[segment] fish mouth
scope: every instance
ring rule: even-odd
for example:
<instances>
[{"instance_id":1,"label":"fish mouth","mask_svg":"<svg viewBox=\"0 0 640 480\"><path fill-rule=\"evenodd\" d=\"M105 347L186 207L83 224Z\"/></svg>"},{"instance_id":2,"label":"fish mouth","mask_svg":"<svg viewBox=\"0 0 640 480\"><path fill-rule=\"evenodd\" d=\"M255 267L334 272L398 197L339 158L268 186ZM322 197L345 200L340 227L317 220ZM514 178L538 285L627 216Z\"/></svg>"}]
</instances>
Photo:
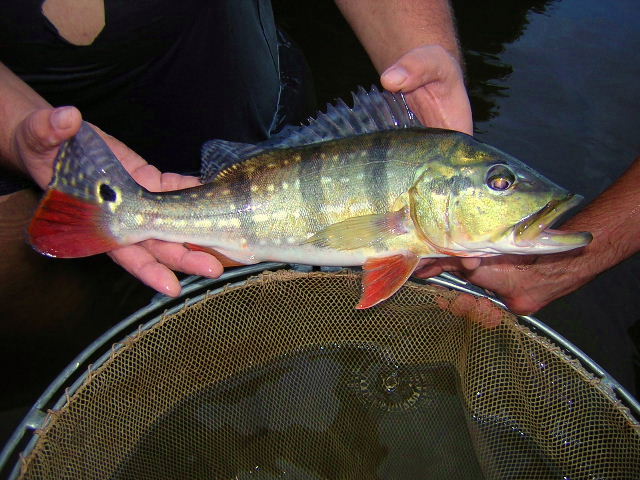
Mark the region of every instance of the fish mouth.
<instances>
[{"instance_id":1,"label":"fish mouth","mask_svg":"<svg viewBox=\"0 0 640 480\"><path fill-rule=\"evenodd\" d=\"M591 242L593 236L588 232L565 232L548 228L562 215L582 202L583 196L573 194L569 194L563 198L551 200L542 209L519 222L514 228L514 241L517 246L526 247L538 247L545 250L562 251L585 246Z\"/></svg>"}]
</instances>

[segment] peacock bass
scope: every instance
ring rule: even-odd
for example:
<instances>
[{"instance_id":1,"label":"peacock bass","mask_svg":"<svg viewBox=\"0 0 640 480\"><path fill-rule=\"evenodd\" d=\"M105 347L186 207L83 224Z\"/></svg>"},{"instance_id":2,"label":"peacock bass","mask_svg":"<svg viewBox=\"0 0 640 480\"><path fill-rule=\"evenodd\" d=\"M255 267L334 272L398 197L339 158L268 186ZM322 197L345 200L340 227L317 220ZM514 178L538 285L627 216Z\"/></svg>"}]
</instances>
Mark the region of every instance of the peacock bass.
<instances>
[{"instance_id":1,"label":"peacock bass","mask_svg":"<svg viewBox=\"0 0 640 480\"><path fill-rule=\"evenodd\" d=\"M227 266L272 261L328 266L363 266L363 293L357 308L368 308L391 296L408 279L422 258L448 256L486 256L502 254L536 254L560 252L587 245L591 239L589 232L561 232L548 228L559 216L579 203L582 197L571 194L516 159L461 132L422 127L408 107L402 95L374 90L355 93L353 108L340 101L302 127L287 127L282 133L261 144L253 145L214 140L203 145L202 186L164 193L150 193L134 181L95 131L85 123L76 136L62 145L54 165L54 177L29 227L30 242L37 251L53 257L84 257L149 239L186 243L190 248L214 252Z\"/></svg>"}]
</instances>

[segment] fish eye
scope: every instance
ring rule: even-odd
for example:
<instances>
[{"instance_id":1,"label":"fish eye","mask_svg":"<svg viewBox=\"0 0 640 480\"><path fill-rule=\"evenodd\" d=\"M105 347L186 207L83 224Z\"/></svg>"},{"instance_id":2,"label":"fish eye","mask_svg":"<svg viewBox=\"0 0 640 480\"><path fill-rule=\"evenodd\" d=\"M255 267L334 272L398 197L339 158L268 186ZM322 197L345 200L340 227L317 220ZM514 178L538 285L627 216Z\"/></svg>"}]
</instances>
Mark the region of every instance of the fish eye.
<instances>
[{"instance_id":1,"label":"fish eye","mask_svg":"<svg viewBox=\"0 0 640 480\"><path fill-rule=\"evenodd\" d=\"M486 181L487 186L493 190L498 191L506 191L514 185L516 178L513 172L507 167L501 164L498 164L491 167L487 172Z\"/></svg>"}]
</instances>

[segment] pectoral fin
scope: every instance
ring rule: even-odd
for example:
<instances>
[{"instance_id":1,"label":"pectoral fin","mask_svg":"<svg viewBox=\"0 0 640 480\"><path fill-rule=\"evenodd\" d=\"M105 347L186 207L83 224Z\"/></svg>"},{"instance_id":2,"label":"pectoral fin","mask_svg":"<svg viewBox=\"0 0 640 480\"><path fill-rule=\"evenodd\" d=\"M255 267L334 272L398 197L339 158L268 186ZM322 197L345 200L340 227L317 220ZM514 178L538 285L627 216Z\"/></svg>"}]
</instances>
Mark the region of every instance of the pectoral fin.
<instances>
[{"instance_id":1,"label":"pectoral fin","mask_svg":"<svg viewBox=\"0 0 640 480\"><path fill-rule=\"evenodd\" d=\"M365 247L395 236L407 233L406 221L410 221L407 211L403 209L395 212L390 212L383 214L376 214L353 217L326 227L308 239L304 243L322 247L340 250L350 250Z\"/></svg>"},{"instance_id":2,"label":"pectoral fin","mask_svg":"<svg viewBox=\"0 0 640 480\"><path fill-rule=\"evenodd\" d=\"M371 307L393 295L406 281L417 266L419 261L419 257L411 253L399 254L386 257L368 259L363 266L363 292L359 304L355 307L358 309L365 309Z\"/></svg>"}]
</instances>

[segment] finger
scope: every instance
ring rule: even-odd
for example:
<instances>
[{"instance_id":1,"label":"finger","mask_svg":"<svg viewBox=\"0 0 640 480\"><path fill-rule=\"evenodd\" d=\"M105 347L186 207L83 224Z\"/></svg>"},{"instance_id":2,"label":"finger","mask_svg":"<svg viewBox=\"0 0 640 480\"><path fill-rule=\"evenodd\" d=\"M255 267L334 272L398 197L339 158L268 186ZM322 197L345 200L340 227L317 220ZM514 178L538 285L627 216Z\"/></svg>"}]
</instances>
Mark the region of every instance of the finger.
<instances>
[{"instance_id":1,"label":"finger","mask_svg":"<svg viewBox=\"0 0 640 480\"><path fill-rule=\"evenodd\" d=\"M382 73L381 78L382 87L392 91L410 92L433 82L455 81L463 83L462 71L456 59L448 53L445 49L438 45L429 45L415 48L404 55L395 63Z\"/></svg>"},{"instance_id":2,"label":"finger","mask_svg":"<svg viewBox=\"0 0 640 480\"><path fill-rule=\"evenodd\" d=\"M81 126L82 118L80 112L74 107L67 106L54 109L44 109L33 112L23 120L16 130L16 142L21 158L34 179L41 186L46 186L52 175L52 161L56 154L61 143L76 134Z\"/></svg>"},{"instance_id":3,"label":"finger","mask_svg":"<svg viewBox=\"0 0 640 480\"><path fill-rule=\"evenodd\" d=\"M474 270L480 267L481 263L481 258L479 257L461 257L460 262L461 266L466 270L471 271L469 270Z\"/></svg>"},{"instance_id":4,"label":"finger","mask_svg":"<svg viewBox=\"0 0 640 480\"><path fill-rule=\"evenodd\" d=\"M68 106L52 109L44 109L34 112L25 119L19 133L24 147L37 154L46 154L53 150L57 150L57 147L65 140L75 135L81 126L82 118L80 112L74 107Z\"/></svg>"},{"instance_id":5,"label":"finger","mask_svg":"<svg viewBox=\"0 0 640 480\"><path fill-rule=\"evenodd\" d=\"M96 130L105 140L113 152L121 162L125 168L140 185L153 192L178 190L201 185L199 178L194 176L181 175L176 173L162 173L155 166L151 165L143 158L128 147L122 142L106 133L97 126L92 125Z\"/></svg>"},{"instance_id":6,"label":"finger","mask_svg":"<svg viewBox=\"0 0 640 480\"><path fill-rule=\"evenodd\" d=\"M492 329L497 327L501 324L503 316L503 311L488 298L483 297L475 299L475 304L472 309L467 313L470 320L488 329Z\"/></svg>"},{"instance_id":7,"label":"finger","mask_svg":"<svg viewBox=\"0 0 640 480\"><path fill-rule=\"evenodd\" d=\"M384 88L393 91L402 91L410 107L424 125L434 127L456 130L473 135L473 124L470 105L464 82L462 71L456 59L440 46L431 45L419 47L402 56L399 60L382 74L381 81Z\"/></svg>"},{"instance_id":8,"label":"finger","mask_svg":"<svg viewBox=\"0 0 640 480\"><path fill-rule=\"evenodd\" d=\"M422 267L418 270L414 271L413 275L419 278L428 278L436 276L440 274L444 271L440 264L435 263L433 264L429 264Z\"/></svg>"},{"instance_id":9,"label":"finger","mask_svg":"<svg viewBox=\"0 0 640 480\"><path fill-rule=\"evenodd\" d=\"M147 240L139 244L148 250L155 259L172 270L194 275L207 276L205 277L216 278L222 274L223 268L219 261L213 256L207 253L200 251L192 251L179 244L155 240Z\"/></svg>"},{"instance_id":10,"label":"finger","mask_svg":"<svg viewBox=\"0 0 640 480\"><path fill-rule=\"evenodd\" d=\"M138 166L131 170L129 172L136 182L151 192L158 192L162 191L162 175L158 168L143 161L145 164L141 164L134 160L134 164ZM128 169L130 165L126 168Z\"/></svg>"},{"instance_id":11,"label":"finger","mask_svg":"<svg viewBox=\"0 0 640 480\"><path fill-rule=\"evenodd\" d=\"M148 162L122 142L121 141L105 132L96 125L90 124L103 138L109 147L130 174L138 181L136 172L140 169L148 166ZM156 174L159 178L160 174L158 170Z\"/></svg>"},{"instance_id":12,"label":"finger","mask_svg":"<svg viewBox=\"0 0 640 480\"><path fill-rule=\"evenodd\" d=\"M451 301L449 305L449 309L454 315L461 316L468 316L469 314L475 306L475 298L471 295L462 293L456 297Z\"/></svg>"},{"instance_id":13,"label":"finger","mask_svg":"<svg viewBox=\"0 0 640 480\"><path fill-rule=\"evenodd\" d=\"M161 191L167 191L178 190L196 186L201 185L199 178L192 176L182 175L174 173L163 173L161 176Z\"/></svg>"},{"instance_id":14,"label":"finger","mask_svg":"<svg viewBox=\"0 0 640 480\"><path fill-rule=\"evenodd\" d=\"M179 281L173 272L167 267L158 262L145 248L139 245L132 245L111 251L108 255L117 263L134 276L150 287L161 293L174 297L180 295L181 287Z\"/></svg>"}]
</instances>

